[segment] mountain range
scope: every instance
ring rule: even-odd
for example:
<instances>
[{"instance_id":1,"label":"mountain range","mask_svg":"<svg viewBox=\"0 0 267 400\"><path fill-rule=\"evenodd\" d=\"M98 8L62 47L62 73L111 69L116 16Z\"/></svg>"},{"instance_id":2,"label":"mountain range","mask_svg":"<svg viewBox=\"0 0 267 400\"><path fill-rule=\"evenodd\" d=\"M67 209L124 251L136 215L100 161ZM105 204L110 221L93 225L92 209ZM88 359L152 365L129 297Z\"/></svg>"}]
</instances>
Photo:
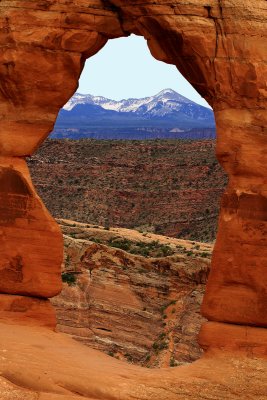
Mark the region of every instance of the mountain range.
<instances>
[{"instance_id":1,"label":"mountain range","mask_svg":"<svg viewBox=\"0 0 267 400\"><path fill-rule=\"evenodd\" d=\"M215 125L213 113L211 109L204 107L190 100L171 89L166 89L153 96L138 99L132 98L118 101L105 98L101 96L93 96L89 94L82 94L76 93L60 111L52 136L54 138L68 138L77 139L84 138L107 139L142 139L173 138L198 139L215 137Z\"/></svg>"}]
</instances>

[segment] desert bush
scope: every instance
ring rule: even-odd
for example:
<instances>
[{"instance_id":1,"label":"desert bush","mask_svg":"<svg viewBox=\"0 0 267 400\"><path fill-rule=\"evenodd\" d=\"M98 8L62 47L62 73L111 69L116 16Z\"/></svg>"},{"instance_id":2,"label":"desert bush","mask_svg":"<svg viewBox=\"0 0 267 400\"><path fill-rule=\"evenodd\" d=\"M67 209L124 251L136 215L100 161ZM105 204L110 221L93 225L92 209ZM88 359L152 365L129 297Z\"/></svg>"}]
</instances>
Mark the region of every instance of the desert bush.
<instances>
[{"instance_id":1,"label":"desert bush","mask_svg":"<svg viewBox=\"0 0 267 400\"><path fill-rule=\"evenodd\" d=\"M61 276L62 276L62 281L66 283L70 286L74 286L76 283L77 279L76 275L72 272L63 272Z\"/></svg>"}]
</instances>

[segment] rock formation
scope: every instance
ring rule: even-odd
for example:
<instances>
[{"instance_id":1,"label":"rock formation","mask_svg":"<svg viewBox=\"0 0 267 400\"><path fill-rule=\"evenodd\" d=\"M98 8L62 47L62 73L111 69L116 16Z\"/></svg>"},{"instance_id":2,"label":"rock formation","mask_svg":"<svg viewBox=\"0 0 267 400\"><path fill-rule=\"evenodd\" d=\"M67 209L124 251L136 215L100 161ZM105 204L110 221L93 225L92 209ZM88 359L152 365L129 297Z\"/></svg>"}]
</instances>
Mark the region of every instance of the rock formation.
<instances>
[{"instance_id":1,"label":"rock formation","mask_svg":"<svg viewBox=\"0 0 267 400\"><path fill-rule=\"evenodd\" d=\"M190 362L200 358L201 352L196 339L201 325L204 321L200 314L200 309L210 264L211 245L169 238L152 234L142 234L133 230L115 228L105 229L71 221L59 220L64 236L64 261L63 278L65 282L61 294L52 299L58 320L57 330L65 333L95 349L101 350L121 360L148 367L168 367Z\"/></svg>"},{"instance_id":2,"label":"rock formation","mask_svg":"<svg viewBox=\"0 0 267 400\"><path fill-rule=\"evenodd\" d=\"M40 325L46 324L50 326L55 324L55 316L52 308L48 301L44 299L58 294L61 289L61 272L60 265L62 258L62 237L59 229L34 190L25 161L19 157L1 157L0 184L1 211L0 215L1 233L0 253L1 257L0 264L0 289L1 293L0 310L1 308L0 319L7 318L18 320L25 318L31 322L37 319Z\"/></svg>"},{"instance_id":3,"label":"rock formation","mask_svg":"<svg viewBox=\"0 0 267 400\"><path fill-rule=\"evenodd\" d=\"M9 391L16 391L15 384L34 389L23 398L50 398L44 392L54 391L54 398L78 398L80 394L89 398L155 398L162 399L207 398L211 393L214 399L243 397L263 399L267 397L262 371L266 374L266 362L259 357L266 357L266 312L267 292L266 257L267 253L266 216L266 117L266 0L207 0L175 1L87 0L48 0L36 1L2 0L0 4L0 78L1 131L0 140L1 164L1 254L0 277L2 293L9 296L25 296L44 298L55 295L60 289L61 239L56 223L50 217L32 187L23 157L33 153L51 130L58 112L75 91L85 60L101 49L107 40L133 33L145 36L153 57L175 65L214 109L217 129L217 157L229 176L229 185L223 197L219 223L219 231L212 261L212 269L203 306L203 313L210 321L201 331L200 342L207 351L206 358L190 368L175 371L144 374L143 370L130 370L115 360L111 368L99 368L100 361L96 361L96 371L109 377L104 388L93 371L90 377L94 383L85 385L81 376L88 378L78 367L77 354L81 355L80 362L89 373L88 360L77 346L69 345L70 356L66 357L72 365L73 376L82 373L71 386L66 376L60 379L55 356L62 361L61 350L48 351L52 337L61 349L68 345L65 340L47 335L17 328L21 344L14 345L14 332L7 327L1 328L1 342L12 358L16 349L20 355L17 364L20 374L7 370L2 381L7 390L4 398L13 398ZM27 313L30 302L20 307L14 297L4 298L1 302L5 314ZM240 359L226 361L220 353L222 349ZM47 349L46 357L37 340L43 340L43 349ZM40 371L49 376L40 381ZM26 377L24 370L25 363L30 371ZM38 360L42 368L35 365L33 360ZM37 348L29 344L30 337ZM53 383L48 379L53 375Z\"/></svg>"}]
</instances>

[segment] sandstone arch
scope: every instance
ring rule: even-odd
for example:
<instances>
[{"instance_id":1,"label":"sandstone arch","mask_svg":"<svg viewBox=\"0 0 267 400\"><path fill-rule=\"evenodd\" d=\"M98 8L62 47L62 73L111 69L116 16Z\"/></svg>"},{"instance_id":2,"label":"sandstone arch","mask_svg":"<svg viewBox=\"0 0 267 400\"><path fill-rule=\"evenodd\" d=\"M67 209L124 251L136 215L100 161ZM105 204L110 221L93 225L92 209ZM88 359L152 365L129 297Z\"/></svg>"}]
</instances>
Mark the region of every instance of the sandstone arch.
<instances>
[{"instance_id":1,"label":"sandstone arch","mask_svg":"<svg viewBox=\"0 0 267 400\"><path fill-rule=\"evenodd\" d=\"M28 0L2 0L0 4L0 96L1 118L0 148L1 158L1 182L7 170L16 175L16 184L3 186L10 191L0 190L1 202L0 289L5 295L0 303L1 318L14 319L14 295L31 296L31 303L19 308L34 320L40 304L46 308L47 302L34 299L51 297L60 290L60 267L62 256L61 236L56 224L45 209L32 186L24 158L33 153L51 131L58 112L74 92L86 58L96 53L110 39L134 33L146 37L151 52L156 58L175 65L214 108L217 128L217 151L218 159L229 175L229 185L223 197L219 223L219 231L212 263L212 270L203 307L203 313L211 322L202 330L201 342L204 347L234 347L255 348L254 352L266 355L266 341L261 344L265 329L258 335L249 336L249 325L266 327L267 281L267 208L266 103L267 50L266 41L266 0L189 0L157 1L126 0L44 0L35 2ZM224 332L232 337L231 343L222 339ZM20 193L22 186L28 188Z\"/></svg>"}]
</instances>

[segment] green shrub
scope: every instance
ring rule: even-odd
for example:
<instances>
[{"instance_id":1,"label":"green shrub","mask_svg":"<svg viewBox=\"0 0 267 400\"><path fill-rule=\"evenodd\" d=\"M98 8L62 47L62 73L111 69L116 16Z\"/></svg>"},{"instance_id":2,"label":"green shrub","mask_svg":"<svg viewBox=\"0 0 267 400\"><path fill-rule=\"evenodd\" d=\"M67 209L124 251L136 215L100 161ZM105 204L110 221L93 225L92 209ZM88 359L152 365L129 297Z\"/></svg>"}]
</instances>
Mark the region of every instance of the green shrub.
<instances>
[{"instance_id":1,"label":"green shrub","mask_svg":"<svg viewBox=\"0 0 267 400\"><path fill-rule=\"evenodd\" d=\"M129 353L126 353L125 356L129 362L132 362L133 360L132 354L131 356Z\"/></svg>"},{"instance_id":2,"label":"green shrub","mask_svg":"<svg viewBox=\"0 0 267 400\"><path fill-rule=\"evenodd\" d=\"M176 365L176 363L173 357L172 359L171 357L170 362L170 367L175 367Z\"/></svg>"},{"instance_id":3,"label":"green shrub","mask_svg":"<svg viewBox=\"0 0 267 400\"><path fill-rule=\"evenodd\" d=\"M66 283L70 286L74 286L76 284L77 278L75 274L71 272L63 272L61 276L62 276L62 281Z\"/></svg>"},{"instance_id":4,"label":"green shrub","mask_svg":"<svg viewBox=\"0 0 267 400\"><path fill-rule=\"evenodd\" d=\"M163 350L168 348L168 342L163 342L165 341L161 342L160 342L158 346L159 351L160 350Z\"/></svg>"},{"instance_id":5,"label":"green shrub","mask_svg":"<svg viewBox=\"0 0 267 400\"><path fill-rule=\"evenodd\" d=\"M92 237L90 237L89 240L95 243L99 244L103 243L102 242L100 239Z\"/></svg>"},{"instance_id":6,"label":"green shrub","mask_svg":"<svg viewBox=\"0 0 267 400\"><path fill-rule=\"evenodd\" d=\"M109 239L108 244L113 247L121 249L127 251L130 249L130 241L126 239L111 239L113 238Z\"/></svg>"},{"instance_id":7,"label":"green shrub","mask_svg":"<svg viewBox=\"0 0 267 400\"><path fill-rule=\"evenodd\" d=\"M154 350L157 350L159 346L160 345L156 342L154 342L152 346Z\"/></svg>"},{"instance_id":8,"label":"green shrub","mask_svg":"<svg viewBox=\"0 0 267 400\"><path fill-rule=\"evenodd\" d=\"M140 241L136 242L125 239L118 239L112 238L107 242L110 246L121 249L130 253L131 254L140 255L144 257L165 257L174 254L174 251L169 245L161 244L157 241L153 241L149 243L144 242Z\"/></svg>"}]
</instances>

